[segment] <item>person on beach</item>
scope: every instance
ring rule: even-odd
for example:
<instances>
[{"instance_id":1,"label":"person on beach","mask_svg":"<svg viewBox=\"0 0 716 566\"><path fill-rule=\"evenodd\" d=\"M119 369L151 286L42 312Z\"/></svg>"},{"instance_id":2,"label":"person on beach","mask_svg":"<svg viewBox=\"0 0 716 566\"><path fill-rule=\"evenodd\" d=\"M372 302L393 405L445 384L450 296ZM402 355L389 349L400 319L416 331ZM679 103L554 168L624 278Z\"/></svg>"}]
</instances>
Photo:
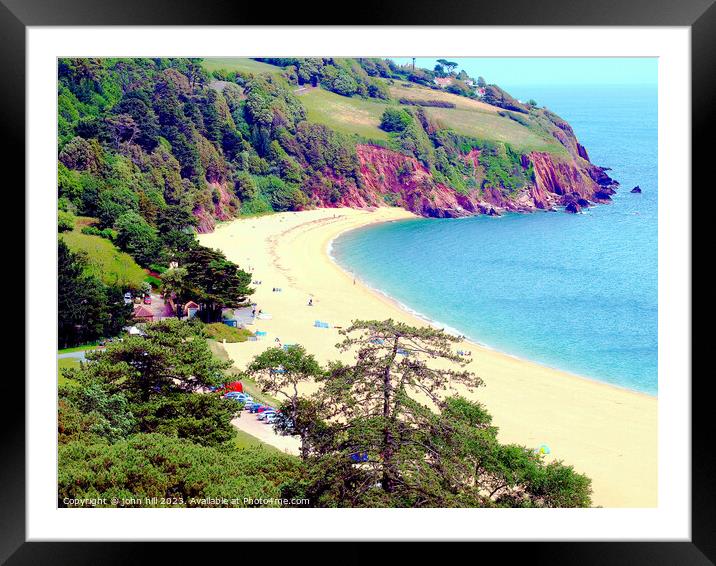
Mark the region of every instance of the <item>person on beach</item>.
<instances>
[{"instance_id":1,"label":"person on beach","mask_svg":"<svg viewBox=\"0 0 716 566\"><path fill-rule=\"evenodd\" d=\"M313 305L313 301L312 297L309 297L308 304L308 306L312 306Z\"/></svg>"}]
</instances>

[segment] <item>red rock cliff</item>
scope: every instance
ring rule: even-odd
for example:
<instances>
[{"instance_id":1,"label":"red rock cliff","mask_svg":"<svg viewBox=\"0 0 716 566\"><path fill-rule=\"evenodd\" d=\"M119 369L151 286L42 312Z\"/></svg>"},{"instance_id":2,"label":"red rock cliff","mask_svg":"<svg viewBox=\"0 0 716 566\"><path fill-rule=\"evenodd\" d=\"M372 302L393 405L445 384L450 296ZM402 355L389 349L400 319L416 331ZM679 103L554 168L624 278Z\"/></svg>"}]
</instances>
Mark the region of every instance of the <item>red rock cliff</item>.
<instances>
[{"instance_id":1,"label":"red rock cliff","mask_svg":"<svg viewBox=\"0 0 716 566\"><path fill-rule=\"evenodd\" d=\"M329 205L334 206L379 206L388 204L401 206L419 215L434 217L456 217L477 214L494 214L504 211L530 211L577 203L580 207L592 202L605 202L613 192L613 182L603 170L582 158L556 158L547 153L534 152L522 156L522 165L526 169L531 165L534 171L534 181L515 193L507 194L498 188L487 187L464 194L434 180L428 169L416 159L382 147L370 145L358 145L357 150L364 187L346 192L339 201ZM479 152L474 150L465 156L466 161L473 163L476 175L479 162Z\"/></svg>"}]
</instances>

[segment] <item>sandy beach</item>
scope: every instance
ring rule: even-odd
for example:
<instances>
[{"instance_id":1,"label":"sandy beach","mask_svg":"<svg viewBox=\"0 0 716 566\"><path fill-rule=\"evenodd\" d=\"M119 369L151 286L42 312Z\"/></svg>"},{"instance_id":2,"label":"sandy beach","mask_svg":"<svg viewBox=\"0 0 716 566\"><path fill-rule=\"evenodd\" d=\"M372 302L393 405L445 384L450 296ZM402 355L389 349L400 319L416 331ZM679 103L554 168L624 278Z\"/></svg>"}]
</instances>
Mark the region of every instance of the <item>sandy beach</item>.
<instances>
[{"instance_id":1,"label":"sandy beach","mask_svg":"<svg viewBox=\"0 0 716 566\"><path fill-rule=\"evenodd\" d=\"M552 451L548 457L564 461L593 479L593 505L608 507L649 507L657 505L657 398L589 380L466 342L459 347L472 352L472 362L467 368L480 376L486 384L471 393L458 391L485 404L493 416L501 441L536 447L546 443ZM342 339L335 327L347 327L353 319L394 319L418 326L427 324L388 298L368 288L333 262L328 254L329 243L342 232L374 223L411 218L412 214L398 208L381 208L370 211L341 208L288 213L238 220L218 226L215 232L198 236L203 245L221 250L243 269L251 271L258 284L253 298L268 319L256 320L251 329L265 331L267 335L259 341L224 345L236 367L243 368L258 353L274 345L277 337L284 344L300 343L323 362L340 357L334 345ZM315 328L313 324L316 319L330 323L330 329Z\"/></svg>"}]
</instances>

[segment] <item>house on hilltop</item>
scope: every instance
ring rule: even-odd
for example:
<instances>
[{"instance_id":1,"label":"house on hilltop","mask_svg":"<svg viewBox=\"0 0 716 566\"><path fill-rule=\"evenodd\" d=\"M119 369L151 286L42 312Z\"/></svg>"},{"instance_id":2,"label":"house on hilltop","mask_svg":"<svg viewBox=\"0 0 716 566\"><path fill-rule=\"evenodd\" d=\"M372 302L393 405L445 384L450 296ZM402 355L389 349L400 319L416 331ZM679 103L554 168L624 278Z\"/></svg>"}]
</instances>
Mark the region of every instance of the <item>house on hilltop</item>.
<instances>
[{"instance_id":1,"label":"house on hilltop","mask_svg":"<svg viewBox=\"0 0 716 566\"><path fill-rule=\"evenodd\" d=\"M454 80L450 77L440 78L442 77L437 77L433 79L434 84L435 84L441 88L447 88L453 81Z\"/></svg>"}]
</instances>

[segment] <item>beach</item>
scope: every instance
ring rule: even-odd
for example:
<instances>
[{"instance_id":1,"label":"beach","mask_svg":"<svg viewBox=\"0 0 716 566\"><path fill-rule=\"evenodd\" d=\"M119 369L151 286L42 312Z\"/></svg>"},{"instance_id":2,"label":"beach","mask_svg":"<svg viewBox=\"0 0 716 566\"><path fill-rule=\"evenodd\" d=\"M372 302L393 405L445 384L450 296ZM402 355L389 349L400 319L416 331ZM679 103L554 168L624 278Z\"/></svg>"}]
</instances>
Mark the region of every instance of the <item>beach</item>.
<instances>
[{"instance_id":1,"label":"beach","mask_svg":"<svg viewBox=\"0 0 716 566\"><path fill-rule=\"evenodd\" d=\"M486 385L471 392L459 388L454 391L483 403L493 416L501 441L536 448L545 443L552 452L545 458L560 460L592 478L593 505L607 507L651 507L657 505L657 398L587 379L489 349L467 341L455 348L471 352L469 369L481 377ZM355 319L393 319L417 326L429 324L389 298L363 285L358 274L347 273L334 263L328 252L331 241L343 232L371 224L413 218L412 214L402 209L382 207L373 210L340 208L281 213L237 220L219 225L214 232L198 236L201 244L222 251L257 281L252 299L263 314L249 329L267 333L258 341L223 345L237 368L244 368L255 355L276 344L301 344L322 362L341 357L335 347L342 338L336 327L346 327ZM314 328L314 320L326 321L331 328ZM302 391L309 394L313 389L309 383Z\"/></svg>"}]
</instances>

